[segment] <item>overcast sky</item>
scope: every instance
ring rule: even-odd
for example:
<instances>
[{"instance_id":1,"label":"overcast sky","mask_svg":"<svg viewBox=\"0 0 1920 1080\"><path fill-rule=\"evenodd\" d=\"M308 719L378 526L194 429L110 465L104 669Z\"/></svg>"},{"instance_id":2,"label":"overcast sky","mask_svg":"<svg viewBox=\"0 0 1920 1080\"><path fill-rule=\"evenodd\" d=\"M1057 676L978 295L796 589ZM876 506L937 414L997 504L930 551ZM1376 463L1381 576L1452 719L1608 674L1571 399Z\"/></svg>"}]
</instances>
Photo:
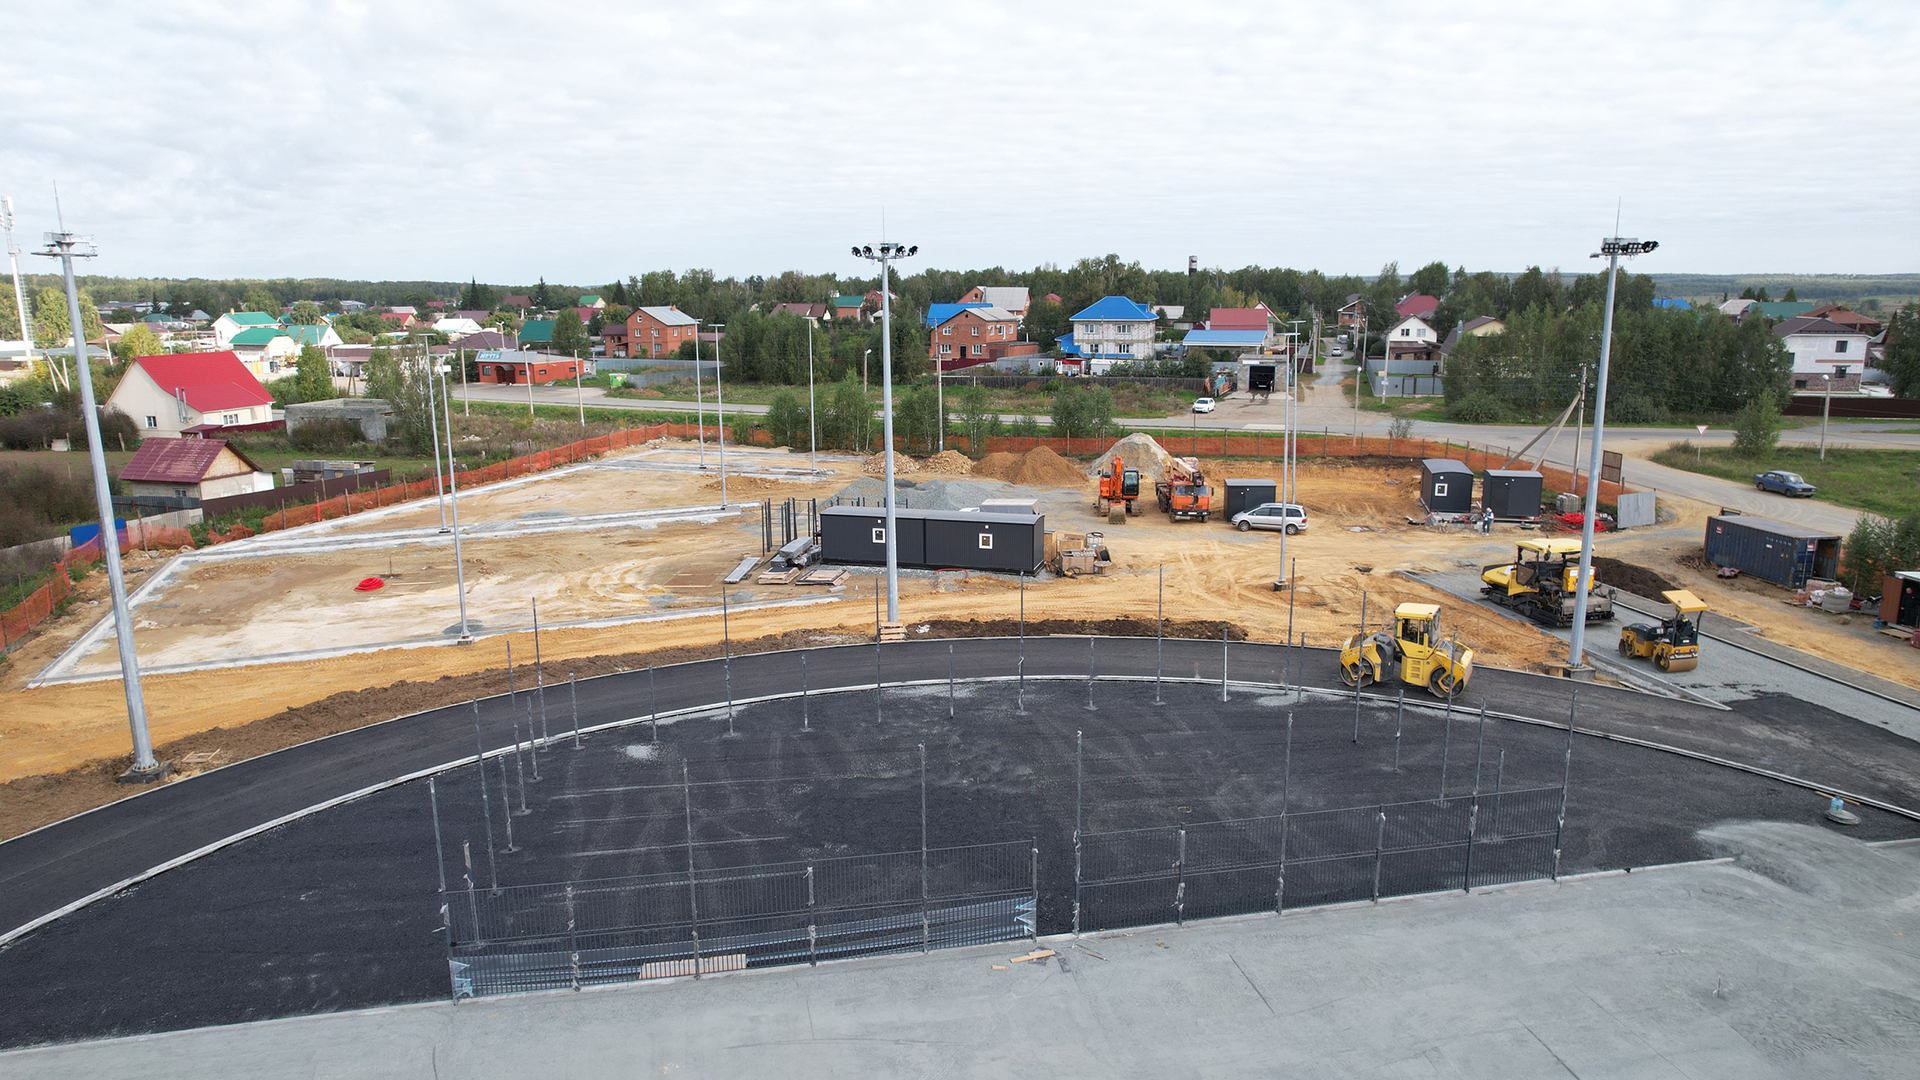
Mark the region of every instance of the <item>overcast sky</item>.
<instances>
[{"instance_id":1,"label":"overcast sky","mask_svg":"<svg viewBox=\"0 0 1920 1080\"><path fill-rule=\"evenodd\" d=\"M1278 265L1373 274L1388 260L1513 270L1535 263L1580 271L1623 202L1622 233L1662 240L1643 272L1920 272L1920 139L1920 23L1909 4L1619 3L965 3L206 3L136 1L10 6L7 105L0 113L0 191L12 195L25 241L53 227L52 184L59 182L68 227L97 236L97 273L178 276L322 276L596 284L655 268L713 267L723 274L864 271L846 249L887 236L920 244L925 266L1022 268L1113 252L1151 267Z\"/></svg>"}]
</instances>

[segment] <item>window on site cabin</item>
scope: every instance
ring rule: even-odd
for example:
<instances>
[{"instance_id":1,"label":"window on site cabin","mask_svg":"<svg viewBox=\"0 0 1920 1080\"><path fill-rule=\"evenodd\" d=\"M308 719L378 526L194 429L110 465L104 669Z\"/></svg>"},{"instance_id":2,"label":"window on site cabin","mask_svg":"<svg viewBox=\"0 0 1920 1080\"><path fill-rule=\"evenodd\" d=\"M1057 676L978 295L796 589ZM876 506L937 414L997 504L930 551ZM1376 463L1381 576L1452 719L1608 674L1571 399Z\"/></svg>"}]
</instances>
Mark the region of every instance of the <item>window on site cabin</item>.
<instances>
[{"instance_id":1,"label":"window on site cabin","mask_svg":"<svg viewBox=\"0 0 1920 1080\"><path fill-rule=\"evenodd\" d=\"M982 550L992 550L993 546L993 536L989 533L981 533L978 537L978 548Z\"/></svg>"}]
</instances>

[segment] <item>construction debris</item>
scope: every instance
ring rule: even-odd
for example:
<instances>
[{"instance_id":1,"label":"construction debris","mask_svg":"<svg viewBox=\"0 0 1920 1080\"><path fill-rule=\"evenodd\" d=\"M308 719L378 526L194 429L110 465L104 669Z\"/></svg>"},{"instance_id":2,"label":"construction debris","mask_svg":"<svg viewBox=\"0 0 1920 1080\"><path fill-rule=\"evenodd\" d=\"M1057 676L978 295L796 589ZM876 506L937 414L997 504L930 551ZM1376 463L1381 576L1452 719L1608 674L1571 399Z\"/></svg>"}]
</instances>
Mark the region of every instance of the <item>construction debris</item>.
<instances>
[{"instance_id":1,"label":"construction debris","mask_svg":"<svg viewBox=\"0 0 1920 1080\"><path fill-rule=\"evenodd\" d=\"M1050 949L1037 949L1027 954L1012 958L1010 962L1015 964L1046 959L1057 955L1055 951Z\"/></svg>"}]
</instances>

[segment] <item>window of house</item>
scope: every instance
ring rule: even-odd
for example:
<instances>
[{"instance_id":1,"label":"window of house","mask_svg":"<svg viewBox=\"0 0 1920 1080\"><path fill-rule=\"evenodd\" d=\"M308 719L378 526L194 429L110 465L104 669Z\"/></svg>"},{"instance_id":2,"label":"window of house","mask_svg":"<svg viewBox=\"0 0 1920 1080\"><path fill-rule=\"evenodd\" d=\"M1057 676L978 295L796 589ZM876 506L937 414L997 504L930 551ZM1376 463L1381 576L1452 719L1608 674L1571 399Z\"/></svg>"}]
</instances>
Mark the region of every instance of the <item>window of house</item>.
<instances>
[{"instance_id":1,"label":"window of house","mask_svg":"<svg viewBox=\"0 0 1920 1080\"><path fill-rule=\"evenodd\" d=\"M157 417L152 415L145 416L145 424L147 428L157 428Z\"/></svg>"},{"instance_id":2,"label":"window of house","mask_svg":"<svg viewBox=\"0 0 1920 1080\"><path fill-rule=\"evenodd\" d=\"M238 413L224 413L222 420L223 425L227 426L238 425L240 418Z\"/></svg>"},{"instance_id":3,"label":"window of house","mask_svg":"<svg viewBox=\"0 0 1920 1080\"><path fill-rule=\"evenodd\" d=\"M942 343L939 347L939 352L944 355L950 353L952 348L951 344Z\"/></svg>"},{"instance_id":4,"label":"window of house","mask_svg":"<svg viewBox=\"0 0 1920 1080\"><path fill-rule=\"evenodd\" d=\"M951 326L942 326L941 330L942 336L951 336L952 329Z\"/></svg>"},{"instance_id":5,"label":"window of house","mask_svg":"<svg viewBox=\"0 0 1920 1080\"><path fill-rule=\"evenodd\" d=\"M185 498L189 496L189 491L185 488L174 488L174 494L176 498Z\"/></svg>"},{"instance_id":6,"label":"window of house","mask_svg":"<svg viewBox=\"0 0 1920 1080\"><path fill-rule=\"evenodd\" d=\"M1796 378L1794 381L1794 385L1795 389L1803 389L1807 388L1808 380L1804 378Z\"/></svg>"},{"instance_id":7,"label":"window of house","mask_svg":"<svg viewBox=\"0 0 1920 1080\"><path fill-rule=\"evenodd\" d=\"M981 550L993 550L993 535L989 533L982 533L978 535L978 548Z\"/></svg>"},{"instance_id":8,"label":"window of house","mask_svg":"<svg viewBox=\"0 0 1920 1080\"><path fill-rule=\"evenodd\" d=\"M972 335L976 337L979 336L979 327L974 325L971 329Z\"/></svg>"},{"instance_id":9,"label":"window of house","mask_svg":"<svg viewBox=\"0 0 1920 1080\"><path fill-rule=\"evenodd\" d=\"M1849 343L1846 339L1836 341L1834 350L1836 354L1843 354L1847 352Z\"/></svg>"}]
</instances>

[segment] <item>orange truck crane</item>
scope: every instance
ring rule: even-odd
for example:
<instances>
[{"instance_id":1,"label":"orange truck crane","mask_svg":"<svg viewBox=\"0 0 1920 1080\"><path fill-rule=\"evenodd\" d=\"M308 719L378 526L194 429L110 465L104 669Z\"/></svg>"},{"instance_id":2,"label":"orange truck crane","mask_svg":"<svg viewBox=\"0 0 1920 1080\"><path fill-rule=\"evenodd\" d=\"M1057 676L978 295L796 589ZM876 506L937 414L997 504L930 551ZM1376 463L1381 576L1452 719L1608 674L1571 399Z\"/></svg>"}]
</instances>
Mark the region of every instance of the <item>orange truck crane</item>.
<instances>
[{"instance_id":1,"label":"orange truck crane","mask_svg":"<svg viewBox=\"0 0 1920 1080\"><path fill-rule=\"evenodd\" d=\"M1124 524L1126 514L1139 514L1136 502L1140 495L1140 474L1138 469L1125 467L1122 460L1117 457L1112 460L1111 470L1099 474L1095 505L1096 511L1105 514L1110 524Z\"/></svg>"},{"instance_id":2,"label":"orange truck crane","mask_svg":"<svg viewBox=\"0 0 1920 1080\"><path fill-rule=\"evenodd\" d=\"M1170 458L1166 471L1166 479L1155 484L1155 490L1159 509L1168 514L1171 520L1194 519L1204 522L1211 516L1211 493L1201 472L1197 458Z\"/></svg>"}]
</instances>

